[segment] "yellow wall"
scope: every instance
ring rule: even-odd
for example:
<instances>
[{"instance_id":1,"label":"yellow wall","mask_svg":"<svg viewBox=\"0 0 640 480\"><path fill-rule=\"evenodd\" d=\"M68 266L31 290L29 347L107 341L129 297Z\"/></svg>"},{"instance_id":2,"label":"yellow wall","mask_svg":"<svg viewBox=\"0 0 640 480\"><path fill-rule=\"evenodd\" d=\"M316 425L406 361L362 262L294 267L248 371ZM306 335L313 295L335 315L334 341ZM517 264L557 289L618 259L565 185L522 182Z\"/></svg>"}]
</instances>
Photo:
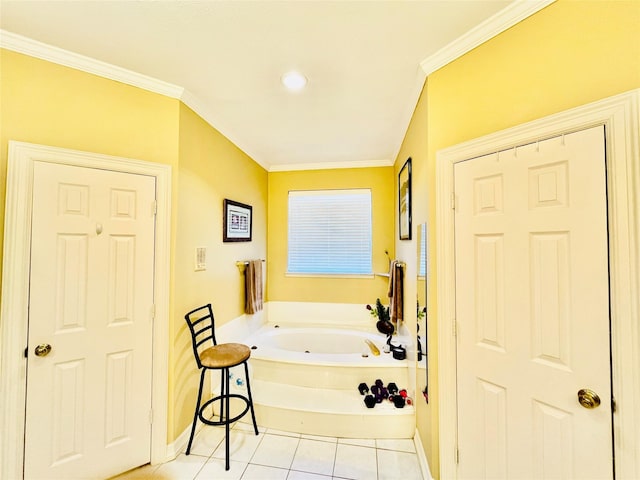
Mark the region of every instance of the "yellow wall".
<instances>
[{"instance_id":1,"label":"yellow wall","mask_svg":"<svg viewBox=\"0 0 640 480\"><path fill-rule=\"evenodd\" d=\"M429 146L431 154L446 146L558 112L637 87L640 79L640 36L637 29L640 24L640 4L637 0L625 1L583 1L559 1L519 24L430 76L428 92L429 110Z\"/></svg>"},{"instance_id":2,"label":"yellow wall","mask_svg":"<svg viewBox=\"0 0 640 480\"><path fill-rule=\"evenodd\" d=\"M640 1L564 1L560 0L429 76L407 133L405 142L396 163L397 168L408 155L413 157L416 170L426 169L426 175L419 173L420 202L426 202L428 218L435 219L435 160L437 150L468 140L629 90L640 87ZM438 411L436 367L437 344L436 267L435 262L431 262L429 297L430 399L429 407L417 409L419 430L433 474L438 477ZM436 252L435 231L431 228L429 253L433 259Z\"/></svg>"},{"instance_id":3,"label":"yellow wall","mask_svg":"<svg viewBox=\"0 0 640 480\"><path fill-rule=\"evenodd\" d=\"M426 88L425 84L395 163L396 175L408 157L412 158L412 209L413 233L411 242L397 241L398 256L403 257L407 263L416 263L418 256L418 239L417 230L422 223L428 223L427 235L433 236L435 231L433 224L434 217L429 215L429 203L433 187L430 182L434 171L428 161L427 126L428 113ZM416 420L423 445L428 455L432 449L432 439L437 439L438 424L431 414L435 400L433 396L435 375L434 370L436 365L437 345L434 336L427 337L424 331L420 332L423 349L430 352L429 373L429 394L432 399L428 405L420 395L426 384L426 372L420 369L416 369L416 389L415 400ZM418 265L411 268L407 265L407 271L416 273L405 280L407 288L411 283L415 285L416 295L422 299L426 296L424 280L417 282ZM428 310L427 325L434 319L430 297L427 306ZM432 263L435 254L433 242L430 237L429 242ZM437 471L436 459L429 458L430 469ZM409 323L408 312L404 311ZM419 303L425 305L424 299ZM411 334L417 333L411 330ZM424 341L428 338L428 344Z\"/></svg>"},{"instance_id":4,"label":"yellow wall","mask_svg":"<svg viewBox=\"0 0 640 480\"><path fill-rule=\"evenodd\" d=\"M365 304L375 302L375 298L386 298L388 284L382 277L361 278L313 277L287 276L287 236L288 192L292 190L306 190L370 188L372 192L373 228L372 260L374 272L388 272L388 258L384 253L387 249L392 259L394 254L394 199L395 180L393 166L372 168L278 172L269 174L269 192L268 267L269 301L360 303Z\"/></svg>"},{"instance_id":5,"label":"yellow wall","mask_svg":"<svg viewBox=\"0 0 640 480\"><path fill-rule=\"evenodd\" d=\"M244 297L241 271L235 266L235 259L266 258L267 172L177 100L110 80L6 50L0 50L0 223L3 229L8 141L14 140L107 154L172 165L171 275L169 369L168 441L172 442L189 425L194 407L197 376L183 316L187 310L210 301L214 303L217 323L223 324L242 314ZM222 244L222 201L224 197L253 205L253 241L248 243ZM208 271L193 272L195 245L208 247Z\"/></svg>"},{"instance_id":6,"label":"yellow wall","mask_svg":"<svg viewBox=\"0 0 640 480\"><path fill-rule=\"evenodd\" d=\"M8 148L8 141L13 140L119 156L172 165L172 195L174 202L178 198L176 169L178 162L178 123L179 101L97 76L6 50L0 50L0 156L1 168L0 191L0 228L4 228L5 191ZM173 207L171 225L175 225L176 213ZM172 229L172 253L175 243L175 229ZM173 313L173 301L169 306Z\"/></svg>"},{"instance_id":7,"label":"yellow wall","mask_svg":"<svg viewBox=\"0 0 640 480\"><path fill-rule=\"evenodd\" d=\"M183 315L188 311L210 301L213 305L216 325L220 326L244 313L244 275L234 262L241 260L266 257L267 206L267 172L185 105L180 107L179 169L176 236L175 295L176 319L173 328L173 343L170 364L174 366L174 379L171 383L170 397L175 410L175 417L170 423L173 427L173 438L177 437L192 421L199 376L194 362L189 335ZM222 222L223 202L225 198L251 205L253 215L252 242L223 243ZM194 271L195 247L207 247L207 271Z\"/></svg>"},{"instance_id":8,"label":"yellow wall","mask_svg":"<svg viewBox=\"0 0 640 480\"><path fill-rule=\"evenodd\" d=\"M13 140L146 160L171 165L177 164L178 146L178 101L117 82L6 50L0 49L0 218L4 218L4 211L8 141ZM3 221L0 225L0 238L4 226Z\"/></svg>"}]
</instances>

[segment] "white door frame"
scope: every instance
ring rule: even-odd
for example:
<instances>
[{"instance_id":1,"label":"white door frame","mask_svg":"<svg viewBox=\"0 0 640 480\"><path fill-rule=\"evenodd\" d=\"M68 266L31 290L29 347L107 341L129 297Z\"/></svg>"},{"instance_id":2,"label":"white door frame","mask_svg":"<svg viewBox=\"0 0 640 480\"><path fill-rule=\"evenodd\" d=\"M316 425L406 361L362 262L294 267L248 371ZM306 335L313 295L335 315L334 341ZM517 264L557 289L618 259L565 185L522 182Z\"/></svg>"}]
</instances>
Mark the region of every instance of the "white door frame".
<instances>
[{"instance_id":1,"label":"white door frame","mask_svg":"<svg viewBox=\"0 0 640 480\"><path fill-rule=\"evenodd\" d=\"M9 141L9 147L5 215L2 284L2 305L0 326L0 478L23 478L26 383L26 366L25 349L27 345L32 202L34 162L40 161L155 176L157 209L155 229L154 289L155 313L153 328L151 464L166 461L167 451L168 362L170 274L170 244L171 166L111 156L19 142Z\"/></svg>"},{"instance_id":2,"label":"white door frame","mask_svg":"<svg viewBox=\"0 0 640 480\"><path fill-rule=\"evenodd\" d=\"M439 440L440 479L456 479L457 420L455 309L455 265L454 220L452 201L454 189L453 176L455 163L483 155L598 125L604 125L606 140L611 311L612 383L616 407L614 418L614 438L616 478L640 478L640 374L637 367L640 363L640 196L640 89L612 97L444 149L436 153L437 310L438 327Z\"/></svg>"}]
</instances>

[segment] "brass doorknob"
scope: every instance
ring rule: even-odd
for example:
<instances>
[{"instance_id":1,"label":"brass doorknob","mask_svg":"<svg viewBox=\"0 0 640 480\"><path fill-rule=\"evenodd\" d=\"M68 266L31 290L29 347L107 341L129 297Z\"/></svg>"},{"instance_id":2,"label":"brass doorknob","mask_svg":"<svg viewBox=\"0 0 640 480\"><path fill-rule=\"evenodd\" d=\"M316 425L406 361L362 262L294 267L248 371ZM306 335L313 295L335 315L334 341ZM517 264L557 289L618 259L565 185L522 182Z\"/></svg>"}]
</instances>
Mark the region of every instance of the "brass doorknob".
<instances>
[{"instance_id":1,"label":"brass doorknob","mask_svg":"<svg viewBox=\"0 0 640 480\"><path fill-rule=\"evenodd\" d=\"M36 345L34 352L36 356L43 357L47 355L51 352L52 348L53 347L49 344L41 344L37 346Z\"/></svg>"},{"instance_id":2,"label":"brass doorknob","mask_svg":"<svg viewBox=\"0 0 640 480\"><path fill-rule=\"evenodd\" d=\"M582 389L578 391L578 401L584 408L591 409L595 408L599 406L601 402L600 397L594 391L587 389Z\"/></svg>"}]
</instances>

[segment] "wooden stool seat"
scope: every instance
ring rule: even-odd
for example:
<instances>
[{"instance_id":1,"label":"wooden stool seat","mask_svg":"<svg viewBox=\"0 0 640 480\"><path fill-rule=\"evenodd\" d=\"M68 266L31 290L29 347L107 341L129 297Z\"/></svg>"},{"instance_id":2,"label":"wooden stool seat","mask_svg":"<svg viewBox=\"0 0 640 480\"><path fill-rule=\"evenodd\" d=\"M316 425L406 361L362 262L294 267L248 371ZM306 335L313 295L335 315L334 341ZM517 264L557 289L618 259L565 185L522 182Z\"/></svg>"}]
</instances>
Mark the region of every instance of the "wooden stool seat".
<instances>
[{"instance_id":1,"label":"wooden stool seat","mask_svg":"<svg viewBox=\"0 0 640 480\"><path fill-rule=\"evenodd\" d=\"M217 369L239 365L249 359L251 351L249 347L245 345L236 343L228 343L226 344L221 344L210 347L200 353L200 360L204 368Z\"/></svg>"}]
</instances>

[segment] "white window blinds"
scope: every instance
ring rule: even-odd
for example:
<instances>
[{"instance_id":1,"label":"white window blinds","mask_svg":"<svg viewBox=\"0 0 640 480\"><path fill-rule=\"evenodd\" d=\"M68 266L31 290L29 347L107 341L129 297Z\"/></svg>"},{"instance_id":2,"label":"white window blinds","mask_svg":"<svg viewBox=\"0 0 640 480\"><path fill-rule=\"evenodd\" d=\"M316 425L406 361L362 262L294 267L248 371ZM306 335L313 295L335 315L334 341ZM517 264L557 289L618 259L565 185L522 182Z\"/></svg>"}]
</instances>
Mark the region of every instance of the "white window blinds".
<instances>
[{"instance_id":1,"label":"white window blinds","mask_svg":"<svg viewBox=\"0 0 640 480\"><path fill-rule=\"evenodd\" d=\"M313 274L372 274L371 252L372 248L372 228L371 191L367 189L350 190L298 191L289 191L288 228L288 273Z\"/></svg>"}]
</instances>

